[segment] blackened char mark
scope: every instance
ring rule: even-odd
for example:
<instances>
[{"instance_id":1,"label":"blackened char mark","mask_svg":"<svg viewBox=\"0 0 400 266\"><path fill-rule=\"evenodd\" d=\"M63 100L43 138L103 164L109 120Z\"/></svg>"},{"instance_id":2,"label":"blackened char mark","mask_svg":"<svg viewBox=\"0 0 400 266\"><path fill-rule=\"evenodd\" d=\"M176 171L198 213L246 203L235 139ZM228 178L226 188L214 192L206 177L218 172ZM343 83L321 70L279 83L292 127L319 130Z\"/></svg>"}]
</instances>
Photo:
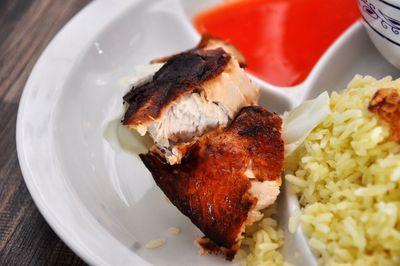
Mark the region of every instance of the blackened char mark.
<instances>
[{"instance_id":1,"label":"blackened char mark","mask_svg":"<svg viewBox=\"0 0 400 266\"><path fill-rule=\"evenodd\" d=\"M161 113L162 109L164 108L183 94L193 92L200 84L217 76L222 72L229 61L231 56L219 47L218 49L208 50L199 49L178 54L170 58L167 62L154 76L152 81L133 88L123 97L124 101L128 104L128 108L124 116L123 125L134 125L146 122L151 119L157 119Z\"/></svg>"},{"instance_id":2,"label":"blackened char mark","mask_svg":"<svg viewBox=\"0 0 400 266\"><path fill-rule=\"evenodd\" d=\"M222 48L227 50L227 52L237 60L240 66L240 67L244 68L247 66L247 62L244 56L233 44L226 40L224 40L215 36L214 36L209 33L204 33L198 45L194 48L187 50L191 51L199 49L207 49L211 47L215 48L219 46ZM159 58L154 59L150 62L152 63L164 63L168 61L173 55L169 56L167 56Z\"/></svg>"},{"instance_id":3,"label":"blackened char mark","mask_svg":"<svg viewBox=\"0 0 400 266\"><path fill-rule=\"evenodd\" d=\"M202 136L191 146L180 164L171 165L159 154L151 151L147 154L141 154L140 157L151 173L156 183L176 207L185 215L212 241L216 244L225 255L227 259L232 259L240 244L238 238L249 213L255 205L257 200L249 192L252 183L245 174L250 164L256 178L261 181L267 180L280 182L280 177L283 165L283 149L284 145L281 135L281 118L261 107L243 107L228 127L216 129Z\"/></svg>"}]
</instances>

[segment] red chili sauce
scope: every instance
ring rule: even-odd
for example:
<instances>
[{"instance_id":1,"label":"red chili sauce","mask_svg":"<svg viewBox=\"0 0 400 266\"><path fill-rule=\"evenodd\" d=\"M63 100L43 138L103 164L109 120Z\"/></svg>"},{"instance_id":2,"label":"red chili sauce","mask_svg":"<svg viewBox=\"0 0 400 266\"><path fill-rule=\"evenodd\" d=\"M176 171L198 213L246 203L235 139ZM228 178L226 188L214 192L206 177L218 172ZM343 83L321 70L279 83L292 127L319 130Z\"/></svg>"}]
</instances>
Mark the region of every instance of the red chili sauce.
<instances>
[{"instance_id":1,"label":"red chili sauce","mask_svg":"<svg viewBox=\"0 0 400 266\"><path fill-rule=\"evenodd\" d=\"M215 36L228 40L241 50L248 62L248 71L258 77L272 84L279 86L294 86L304 81L313 67L322 55L335 40L343 32L360 17L357 7L357 1L353 0L241 0L237 1L229 1L221 5L198 14L194 20L195 26L200 33L208 32Z\"/></svg>"}]
</instances>

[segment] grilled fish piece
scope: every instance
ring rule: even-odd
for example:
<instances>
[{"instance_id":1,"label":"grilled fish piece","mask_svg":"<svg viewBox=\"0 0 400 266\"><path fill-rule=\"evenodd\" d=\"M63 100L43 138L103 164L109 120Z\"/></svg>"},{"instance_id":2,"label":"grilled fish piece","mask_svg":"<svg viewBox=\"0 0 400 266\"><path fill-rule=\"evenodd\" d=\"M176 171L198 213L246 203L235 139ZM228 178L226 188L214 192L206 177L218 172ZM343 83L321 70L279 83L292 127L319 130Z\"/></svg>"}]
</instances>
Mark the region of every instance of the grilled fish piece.
<instances>
[{"instance_id":1,"label":"grilled fish piece","mask_svg":"<svg viewBox=\"0 0 400 266\"><path fill-rule=\"evenodd\" d=\"M220 47L230 54L238 61L239 65L243 68L247 66L247 62L243 54L232 44L212 35L208 33L207 33L203 35L202 36L201 40L197 47L198 48L214 49Z\"/></svg>"},{"instance_id":2,"label":"grilled fish piece","mask_svg":"<svg viewBox=\"0 0 400 266\"><path fill-rule=\"evenodd\" d=\"M186 144L207 132L220 126L226 126L242 107L257 104L259 96L259 87L253 84L236 60L222 48L214 49L194 49L171 57L154 76L151 81L132 88L123 98L128 107L123 120L123 124L135 129L143 136L148 131L171 165L172 164L179 163L185 149Z\"/></svg>"},{"instance_id":3,"label":"grilled fish piece","mask_svg":"<svg viewBox=\"0 0 400 266\"><path fill-rule=\"evenodd\" d=\"M391 129L391 136L394 141L400 143L400 93L398 89L394 88L382 88L377 91L373 96L369 104L368 109L371 112L375 114L382 120L386 122L390 125Z\"/></svg>"},{"instance_id":4,"label":"grilled fish piece","mask_svg":"<svg viewBox=\"0 0 400 266\"><path fill-rule=\"evenodd\" d=\"M232 44L208 33L204 33L206 34L203 34L199 44L194 48L187 51L192 51L198 49L212 49L221 48L223 49L237 60L241 68L242 67L243 68L247 66L247 62L243 54ZM151 61L151 63L164 63L168 61L171 57L172 56L168 56L166 57L158 58Z\"/></svg>"},{"instance_id":5,"label":"grilled fish piece","mask_svg":"<svg viewBox=\"0 0 400 266\"><path fill-rule=\"evenodd\" d=\"M202 136L190 146L180 164L171 165L159 153L152 151L146 154L141 154L140 157L151 173L156 183L176 207L185 215L204 233L206 238L198 241L205 251L212 253L222 251L228 260L232 259L239 248L245 227L261 219L262 215L259 210L271 205L279 194L284 153L284 143L281 137L281 118L260 106L243 107L229 126L216 129Z\"/></svg>"}]
</instances>

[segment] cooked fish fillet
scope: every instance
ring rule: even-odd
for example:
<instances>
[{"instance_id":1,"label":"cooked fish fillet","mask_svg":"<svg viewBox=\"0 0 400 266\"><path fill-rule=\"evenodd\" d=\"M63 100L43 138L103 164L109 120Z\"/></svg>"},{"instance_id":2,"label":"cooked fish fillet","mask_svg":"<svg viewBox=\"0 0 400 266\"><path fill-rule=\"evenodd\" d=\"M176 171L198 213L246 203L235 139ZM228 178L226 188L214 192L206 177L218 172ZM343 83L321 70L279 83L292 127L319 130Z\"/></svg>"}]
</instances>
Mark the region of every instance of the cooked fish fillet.
<instances>
[{"instance_id":1,"label":"cooked fish fillet","mask_svg":"<svg viewBox=\"0 0 400 266\"><path fill-rule=\"evenodd\" d=\"M203 135L188 148L185 155L180 164L171 165L159 153L151 151L147 154L141 154L140 157L151 173L157 184L175 206L185 215L204 233L206 238L197 242L208 252L222 251L228 260L232 259L239 248L245 227L262 218L260 210L273 203L279 193L284 152L284 144L281 138L281 118L259 106L243 107L230 125L224 128L219 128Z\"/></svg>"},{"instance_id":2,"label":"cooked fish fillet","mask_svg":"<svg viewBox=\"0 0 400 266\"><path fill-rule=\"evenodd\" d=\"M198 45L194 48L188 51L192 51L198 49L212 49L221 48L223 49L237 60L240 66L241 67L245 67L247 66L247 62L243 54L232 44L208 33L204 34L203 34L201 39ZM168 56L166 57L158 58L151 61L153 63L163 63L168 61L171 57L172 56Z\"/></svg>"},{"instance_id":3,"label":"cooked fish fillet","mask_svg":"<svg viewBox=\"0 0 400 266\"><path fill-rule=\"evenodd\" d=\"M215 49L216 48L220 47L233 56L238 62L241 67L245 67L247 66L247 62L243 54L232 44L221 39L211 35L207 33L203 35L201 40L197 48Z\"/></svg>"},{"instance_id":4,"label":"cooked fish fillet","mask_svg":"<svg viewBox=\"0 0 400 266\"><path fill-rule=\"evenodd\" d=\"M164 151L166 157L171 164L179 163L182 156L182 148L189 142L214 128L227 125L242 107L257 104L259 96L259 88L253 84L236 60L231 55L221 48L214 49L194 49L171 57L155 75L151 81L133 88L123 97L128 106L122 123L136 130L142 135L149 133L160 149Z\"/></svg>"},{"instance_id":5,"label":"cooked fish fillet","mask_svg":"<svg viewBox=\"0 0 400 266\"><path fill-rule=\"evenodd\" d=\"M375 114L382 120L388 123L391 127L391 136L394 141L400 143L400 94L398 89L394 88L382 88L377 91L372 98L370 102L368 107L369 111Z\"/></svg>"}]
</instances>

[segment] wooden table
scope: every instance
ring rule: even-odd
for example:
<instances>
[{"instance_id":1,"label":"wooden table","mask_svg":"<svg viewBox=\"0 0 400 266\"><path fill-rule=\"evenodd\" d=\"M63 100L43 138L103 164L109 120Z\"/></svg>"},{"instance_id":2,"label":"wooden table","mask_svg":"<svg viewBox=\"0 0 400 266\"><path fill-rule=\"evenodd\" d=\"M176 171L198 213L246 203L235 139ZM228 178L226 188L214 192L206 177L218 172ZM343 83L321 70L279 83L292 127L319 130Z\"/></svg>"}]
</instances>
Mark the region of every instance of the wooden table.
<instances>
[{"instance_id":1,"label":"wooden table","mask_svg":"<svg viewBox=\"0 0 400 266\"><path fill-rule=\"evenodd\" d=\"M23 180L17 157L15 139L16 119L19 100L26 81L37 59L50 41L69 19L91 0L0 0L0 265L86 265L83 261L72 252L54 233L43 218L34 204Z\"/></svg>"}]
</instances>

